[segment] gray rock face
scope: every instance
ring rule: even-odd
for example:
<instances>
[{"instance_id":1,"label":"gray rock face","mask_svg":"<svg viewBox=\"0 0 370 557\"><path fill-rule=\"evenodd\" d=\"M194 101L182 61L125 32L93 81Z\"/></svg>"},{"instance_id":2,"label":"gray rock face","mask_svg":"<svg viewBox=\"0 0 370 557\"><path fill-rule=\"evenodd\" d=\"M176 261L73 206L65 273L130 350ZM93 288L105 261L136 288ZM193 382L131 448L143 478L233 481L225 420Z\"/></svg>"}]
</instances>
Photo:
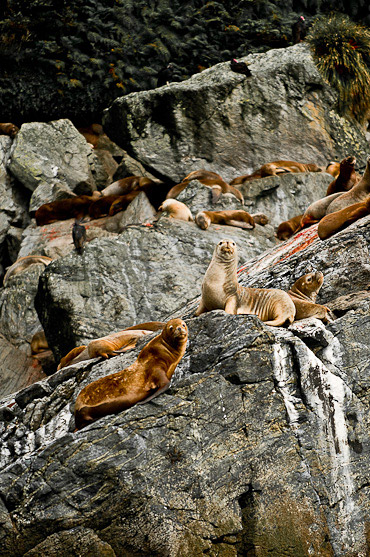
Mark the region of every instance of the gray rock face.
<instances>
[{"instance_id":1,"label":"gray rock face","mask_svg":"<svg viewBox=\"0 0 370 557\"><path fill-rule=\"evenodd\" d=\"M95 240L87 245L82 257L73 253L63 259L53 262L41 278L36 305L43 326L58 357L62 356L73 347L86 341L129 326L135 323L156 320L174 311L193 298L200 289L201 280L212 256L215 244L226 236L234 239L240 247L241 256L244 261L275 244L276 240L271 238L271 227L256 226L253 231L244 231L234 227L214 227L204 232L193 223L164 218L152 226L129 226L116 238Z\"/></svg>"},{"instance_id":2,"label":"gray rock face","mask_svg":"<svg viewBox=\"0 0 370 557\"><path fill-rule=\"evenodd\" d=\"M358 160L364 163L368 146L363 130L357 125L340 118L333 108L337 96L323 80L314 64L307 45L297 45L284 49L271 50L263 54L250 55L244 58L253 74L249 77L231 72L228 63L221 63L194 76L188 80L152 90L134 93L117 99L105 113L104 127L110 137L153 173L179 182L190 171L202 168L220 173L223 178L228 180L238 175L245 174L267 162L281 159L322 164L355 153Z\"/></svg>"},{"instance_id":3,"label":"gray rock face","mask_svg":"<svg viewBox=\"0 0 370 557\"><path fill-rule=\"evenodd\" d=\"M14 141L9 168L11 172L24 186L33 191L42 183L54 184L58 182L65 183L75 194L88 194L96 189L88 158L91 153L91 149L86 142L84 138L77 130L69 120L60 120L47 123L29 123L23 124Z\"/></svg>"}]
</instances>

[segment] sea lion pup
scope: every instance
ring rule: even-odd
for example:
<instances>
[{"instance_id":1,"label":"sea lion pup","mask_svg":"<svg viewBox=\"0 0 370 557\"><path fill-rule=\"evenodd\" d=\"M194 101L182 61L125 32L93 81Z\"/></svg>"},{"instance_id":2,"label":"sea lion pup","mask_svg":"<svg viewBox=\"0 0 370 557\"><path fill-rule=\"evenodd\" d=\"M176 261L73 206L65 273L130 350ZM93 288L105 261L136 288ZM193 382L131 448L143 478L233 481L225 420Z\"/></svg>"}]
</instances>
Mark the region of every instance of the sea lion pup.
<instances>
[{"instance_id":1,"label":"sea lion pup","mask_svg":"<svg viewBox=\"0 0 370 557\"><path fill-rule=\"evenodd\" d=\"M264 226L268 224L269 222L269 218L263 213L253 213L255 214L251 214L251 216L256 224L259 224L260 226Z\"/></svg>"},{"instance_id":2,"label":"sea lion pup","mask_svg":"<svg viewBox=\"0 0 370 557\"><path fill-rule=\"evenodd\" d=\"M269 176L273 176L291 172L293 173L306 172L321 172L322 170L318 165L309 163L306 164L293 161L280 160L278 161L274 161L265 164L251 174L239 176L233 179L230 183L230 185L235 185L244 183L244 182Z\"/></svg>"},{"instance_id":3,"label":"sea lion pup","mask_svg":"<svg viewBox=\"0 0 370 557\"><path fill-rule=\"evenodd\" d=\"M76 428L80 429L99 418L107 415L114 414L131 407L137 403L147 402L157 396L168 388L175 369L185 353L188 335L188 330L184 321L180 319L173 319L167 322L160 335L155 337L142 349L134 363L127 368L119 372L103 377L84 387L77 397L75 405L75 418Z\"/></svg>"},{"instance_id":4,"label":"sea lion pup","mask_svg":"<svg viewBox=\"0 0 370 557\"><path fill-rule=\"evenodd\" d=\"M216 202L221 194L231 193L244 205L244 197L240 191L224 181L220 175L214 172L203 169L195 171L193 171L184 178L182 182L172 187L167 194L166 198L176 198L186 187L192 180L197 180L204 185L212 188L212 201ZM222 189L216 188L214 189L214 186L218 186Z\"/></svg>"},{"instance_id":5,"label":"sea lion pup","mask_svg":"<svg viewBox=\"0 0 370 557\"><path fill-rule=\"evenodd\" d=\"M311 272L299 278L294 284L288 292L288 294L292 299L296 309L295 321L296 320L304 319L310 317L316 317L326 323L333 320L328 314L330 314L330 309L322 305L316 304L316 298L324 280L323 272Z\"/></svg>"},{"instance_id":6,"label":"sea lion pup","mask_svg":"<svg viewBox=\"0 0 370 557\"><path fill-rule=\"evenodd\" d=\"M83 345L74 348L61 359L57 369L58 370L70 365L93 358L100 357L107 358L115 355L120 352L123 352L135 347L137 340L146 334L163 329L165 322L154 321L138 324L130 327L124 330L90 341L88 345Z\"/></svg>"},{"instance_id":7,"label":"sea lion pup","mask_svg":"<svg viewBox=\"0 0 370 557\"><path fill-rule=\"evenodd\" d=\"M10 278L11 277L23 272L26 269L33 265L39 264L43 264L45 267L51 263L52 259L48 257L39 255L28 255L20 258L8 268L3 280L3 286L6 286Z\"/></svg>"},{"instance_id":8,"label":"sea lion pup","mask_svg":"<svg viewBox=\"0 0 370 557\"><path fill-rule=\"evenodd\" d=\"M348 206L343 209L329 214L322 218L320 221L317 232L321 240L325 240L341 230L344 229L354 222L370 214L370 196L364 201Z\"/></svg>"},{"instance_id":9,"label":"sea lion pup","mask_svg":"<svg viewBox=\"0 0 370 557\"><path fill-rule=\"evenodd\" d=\"M248 314L255 315L268 325L275 326L280 326L294 321L295 311L295 306L288 294L280 289L270 289L248 288L239 285L237 279L237 248L234 240L224 239L217 244L210 264L203 279L201 300L194 316L216 309L221 309L230 314Z\"/></svg>"},{"instance_id":10,"label":"sea lion pup","mask_svg":"<svg viewBox=\"0 0 370 557\"><path fill-rule=\"evenodd\" d=\"M256 226L254 220L248 212L243 210L225 210L221 211L204 211L198 212L195 218L195 222L201 229L206 230L211 223L225 225L233 226L245 229L252 229Z\"/></svg>"},{"instance_id":11,"label":"sea lion pup","mask_svg":"<svg viewBox=\"0 0 370 557\"><path fill-rule=\"evenodd\" d=\"M159 212L164 212L164 211L168 213L169 218L173 218L186 221L192 221L194 220L189 208L183 203L171 198L172 199L167 199L162 203L158 209Z\"/></svg>"},{"instance_id":12,"label":"sea lion pup","mask_svg":"<svg viewBox=\"0 0 370 557\"><path fill-rule=\"evenodd\" d=\"M14 138L19 131L18 127L12 123L0 123L0 135L8 135L9 137Z\"/></svg>"},{"instance_id":13,"label":"sea lion pup","mask_svg":"<svg viewBox=\"0 0 370 557\"><path fill-rule=\"evenodd\" d=\"M95 191L96 195L83 195L61 200L59 200L44 204L37 209L35 213L36 222L38 226L46 225L58 221L73 218L77 220L81 220L88 215L89 207L96 199L97 195L101 195Z\"/></svg>"},{"instance_id":14,"label":"sea lion pup","mask_svg":"<svg viewBox=\"0 0 370 557\"><path fill-rule=\"evenodd\" d=\"M309 206L305 211L302 217L301 224L302 228L306 227L318 222L325 216L328 206L337 198L343 194L340 192L325 197L315 201L309 205Z\"/></svg>"},{"instance_id":15,"label":"sea lion pup","mask_svg":"<svg viewBox=\"0 0 370 557\"><path fill-rule=\"evenodd\" d=\"M358 183L352 187L349 191L343 193L337 198L333 200L327 208L326 215L340 210L351 205L364 201L370 194L370 155L367 160L366 168L364 174Z\"/></svg>"},{"instance_id":16,"label":"sea lion pup","mask_svg":"<svg viewBox=\"0 0 370 557\"><path fill-rule=\"evenodd\" d=\"M133 191L140 191L145 186L151 185L156 183L154 181L146 177L133 175L116 181L109 185L101 191L103 196L112 195L119 195L121 196L129 193Z\"/></svg>"},{"instance_id":17,"label":"sea lion pup","mask_svg":"<svg viewBox=\"0 0 370 557\"><path fill-rule=\"evenodd\" d=\"M49 348L44 331L40 331L36 333L32 336L31 343L31 349L32 355L38 354L47 350L49 350Z\"/></svg>"},{"instance_id":18,"label":"sea lion pup","mask_svg":"<svg viewBox=\"0 0 370 557\"><path fill-rule=\"evenodd\" d=\"M326 167L325 172L330 174L335 178L339 175L340 169L340 162L330 161Z\"/></svg>"},{"instance_id":19,"label":"sea lion pup","mask_svg":"<svg viewBox=\"0 0 370 557\"><path fill-rule=\"evenodd\" d=\"M297 232L302 229L301 222L303 215L301 214L281 223L278 227L276 233L276 237L281 240L287 240Z\"/></svg>"},{"instance_id":20,"label":"sea lion pup","mask_svg":"<svg viewBox=\"0 0 370 557\"><path fill-rule=\"evenodd\" d=\"M326 194L326 196L333 194L333 193L349 191L360 179L357 175L354 168L356 161L355 157L351 156L348 156L340 162L340 169L339 174L329 185Z\"/></svg>"}]
</instances>

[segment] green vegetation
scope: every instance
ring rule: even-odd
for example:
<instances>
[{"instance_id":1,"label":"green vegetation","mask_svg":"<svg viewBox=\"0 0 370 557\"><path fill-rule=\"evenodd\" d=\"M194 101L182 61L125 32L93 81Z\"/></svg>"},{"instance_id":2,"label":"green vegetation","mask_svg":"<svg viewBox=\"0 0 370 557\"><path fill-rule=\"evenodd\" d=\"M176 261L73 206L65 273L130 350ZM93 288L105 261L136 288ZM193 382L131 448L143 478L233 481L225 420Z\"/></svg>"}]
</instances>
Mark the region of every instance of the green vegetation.
<instances>
[{"instance_id":1,"label":"green vegetation","mask_svg":"<svg viewBox=\"0 0 370 557\"><path fill-rule=\"evenodd\" d=\"M28 120L47 120L67 116L80 126L100 118L101 111L117 97L129 92L156 87L156 73L170 61L174 63L177 79L182 80L197 72L218 62L271 48L289 46L291 36L291 25L302 12L309 21L320 10L331 9L341 1L311 0L235 0L215 1L195 0L77 0L70 2L63 0L3 0L0 7L0 108L2 121L14 121L17 125ZM362 0L354 0L349 7L353 16L362 17L364 8Z\"/></svg>"},{"instance_id":2,"label":"green vegetation","mask_svg":"<svg viewBox=\"0 0 370 557\"><path fill-rule=\"evenodd\" d=\"M314 23L307 38L310 44L319 70L325 78L339 93L338 110L344 115L353 117L362 124L368 120L370 112L370 30L353 22L345 15L333 14L328 17L320 17Z\"/></svg>"}]
</instances>

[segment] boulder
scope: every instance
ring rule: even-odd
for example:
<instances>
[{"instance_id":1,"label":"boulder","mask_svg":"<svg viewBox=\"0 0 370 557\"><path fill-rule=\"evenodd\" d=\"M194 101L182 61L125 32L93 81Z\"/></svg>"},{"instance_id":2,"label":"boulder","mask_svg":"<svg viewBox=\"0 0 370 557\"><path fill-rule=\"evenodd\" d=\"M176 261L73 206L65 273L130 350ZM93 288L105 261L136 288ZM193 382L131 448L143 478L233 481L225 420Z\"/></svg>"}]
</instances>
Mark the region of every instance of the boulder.
<instances>
[{"instance_id":1,"label":"boulder","mask_svg":"<svg viewBox=\"0 0 370 557\"><path fill-rule=\"evenodd\" d=\"M45 123L40 122L23 124L14 141L11 154L11 159L8 165L10 171L24 186L33 191L42 183L47 183L51 185L57 183L63 183L72 191L78 195L85 194L91 194L96 188L90 166L89 158L91 150L84 138L68 119L64 119Z\"/></svg>"},{"instance_id":2,"label":"boulder","mask_svg":"<svg viewBox=\"0 0 370 557\"><path fill-rule=\"evenodd\" d=\"M262 54L251 54L243 58L253 74L249 77L231 71L229 62L221 63L192 76L189 80L152 90L134 93L118 98L105 112L103 120L104 128L113 141L124 148L149 171L158 176L179 182L191 171L203 168L217 172L226 180L248 173L265 163L281 159L325 165L331 160L339 160L354 153L360 165L365 164L368 145L361 125L341 118L335 110L337 95L322 78L315 65L307 45L300 44L287 48L272 49Z\"/></svg>"}]
</instances>

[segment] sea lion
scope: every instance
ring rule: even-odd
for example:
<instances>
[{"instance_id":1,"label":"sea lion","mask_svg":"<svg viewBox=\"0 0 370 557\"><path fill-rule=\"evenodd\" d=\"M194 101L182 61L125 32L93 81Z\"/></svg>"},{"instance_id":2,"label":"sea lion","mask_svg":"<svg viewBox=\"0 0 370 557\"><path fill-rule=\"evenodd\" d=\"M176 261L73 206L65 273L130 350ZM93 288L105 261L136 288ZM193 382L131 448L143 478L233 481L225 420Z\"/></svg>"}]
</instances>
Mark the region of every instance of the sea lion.
<instances>
[{"instance_id":1,"label":"sea lion","mask_svg":"<svg viewBox=\"0 0 370 557\"><path fill-rule=\"evenodd\" d=\"M146 177L142 176L133 175L116 181L109 185L101 191L103 196L112 195L119 195L121 196L129 193L133 191L141 191L144 186L151 184L156 184L152 180Z\"/></svg>"},{"instance_id":2,"label":"sea lion","mask_svg":"<svg viewBox=\"0 0 370 557\"><path fill-rule=\"evenodd\" d=\"M306 164L293 161L280 160L278 161L274 161L265 164L251 174L244 175L234 178L230 183L230 185L234 185L243 184L244 182L269 176L276 176L284 173L315 172L321 172L322 170L318 165L309 163Z\"/></svg>"},{"instance_id":3,"label":"sea lion","mask_svg":"<svg viewBox=\"0 0 370 557\"><path fill-rule=\"evenodd\" d=\"M211 223L225 225L233 226L245 229L252 229L256 226L254 220L248 212L243 210L225 210L221 211L204 211L198 212L195 218L195 222L201 229L206 230Z\"/></svg>"},{"instance_id":4,"label":"sea lion","mask_svg":"<svg viewBox=\"0 0 370 557\"><path fill-rule=\"evenodd\" d=\"M169 218L173 218L186 221L194 221L193 217L187 205L183 203L171 198L172 199L166 199L159 207L158 211L162 212L165 211L168 213Z\"/></svg>"},{"instance_id":5,"label":"sea lion","mask_svg":"<svg viewBox=\"0 0 370 557\"><path fill-rule=\"evenodd\" d=\"M201 300L194 316L216 309L221 309L230 314L247 314L256 315L268 325L279 326L294 322L295 306L288 294L280 289L259 289L240 286L237 280L237 248L235 242L225 238L217 244L210 264L203 279Z\"/></svg>"},{"instance_id":6,"label":"sea lion","mask_svg":"<svg viewBox=\"0 0 370 557\"><path fill-rule=\"evenodd\" d=\"M281 223L278 227L276 233L277 238L281 240L286 240L297 232L302 229L301 222L303 215L301 214Z\"/></svg>"},{"instance_id":7,"label":"sea lion","mask_svg":"<svg viewBox=\"0 0 370 557\"><path fill-rule=\"evenodd\" d=\"M82 134L85 138L88 143L94 148L96 148L98 144L100 136L103 134L103 127L99 124L95 123L85 127L78 128L78 132Z\"/></svg>"},{"instance_id":8,"label":"sea lion","mask_svg":"<svg viewBox=\"0 0 370 557\"><path fill-rule=\"evenodd\" d=\"M19 131L18 127L12 123L0 123L0 135L8 135L9 137L14 138Z\"/></svg>"},{"instance_id":9,"label":"sea lion","mask_svg":"<svg viewBox=\"0 0 370 557\"><path fill-rule=\"evenodd\" d=\"M360 179L357 175L354 168L356 161L355 157L349 156L340 161L339 174L329 185L326 194L326 196L333 194L333 193L349 191Z\"/></svg>"},{"instance_id":10,"label":"sea lion","mask_svg":"<svg viewBox=\"0 0 370 557\"><path fill-rule=\"evenodd\" d=\"M330 174L335 178L339 175L340 167L340 162L330 161L326 167L325 172L326 172Z\"/></svg>"},{"instance_id":11,"label":"sea lion","mask_svg":"<svg viewBox=\"0 0 370 557\"><path fill-rule=\"evenodd\" d=\"M126 195L120 195L112 194L101 197L97 199L90 205L88 213L91 219L95 220L109 215L111 207L114 202L122 202L120 210L125 210L122 208L127 208L128 204L139 194L138 190L137 192L131 192ZM119 212L118 210L115 212Z\"/></svg>"},{"instance_id":12,"label":"sea lion","mask_svg":"<svg viewBox=\"0 0 370 557\"><path fill-rule=\"evenodd\" d=\"M36 222L38 226L49 224L58 221L73 218L77 220L81 220L88 215L89 207L96 199L100 192L95 192L95 195L90 196L86 195L77 196L67 199L59 200L44 204L38 208L35 214Z\"/></svg>"},{"instance_id":13,"label":"sea lion","mask_svg":"<svg viewBox=\"0 0 370 557\"><path fill-rule=\"evenodd\" d=\"M165 322L154 321L152 322L147 322L135 325L121 331L109 334L109 335L90 341L88 345L83 345L74 348L61 359L57 369L61 369L67 366L72 365L81 361L99 357L107 358L121 352L127 351L135 346L138 339L142 336L146 334L163 329Z\"/></svg>"},{"instance_id":14,"label":"sea lion","mask_svg":"<svg viewBox=\"0 0 370 557\"><path fill-rule=\"evenodd\" d=\"M75 248L78 254L82 254L83 252L84 245L86 241L86 229L85 227L81 222L76 220L73 225L72 230L72 237Z\"/></svg>"},{"instance_id":15,"label":"sea lion","mask_svg":"<svg viewBox=\"0 0 370 557\"><path fill-rule=\"evenodd\" d=\"M23 272L26 269L33 265L39 264L43 264L45 267L51 263L52 259L48 257L39 255L28 255L20 258L8 268L3 280L3 286L6 286L9 279L13 276Z\"/></svg>"},{"instance_id":16,"label":"sea lion","mask_svg":"<svg viewBox=\"0 0 370 557\"><path fill-rule=\"evenodd\" d=\"M301 225L302 228L309 226L315 223L320 221L325 215L328 207L335 199L343 194L339 192L325 197L315 201L316 202L311 203L302 216Z\"/></svg>"},{"instance_id":17,"label":"sea lion","mask_svg":"<svg viewBox=\"0 0 370 557\"><path fill-rule=\"evenodd\" d=\"M269 218L263 213L252 213L251 216L256 224L259 224L260 226L264 226L268 224L269 222Z\"/></svg>"},{"instance_id":18,"label":"sea lion","mask_svg":"<svg viewBox=\"0 0 370 557\"><path fill-rule=\"evenodd\" d=\"M180 319L173 319L167 322L161 333L150 341L140 352L135 362L126 369L99 379L83 388L76 399L75 408L75 418L76 428L80 429L101 417L111 414L115 414L136 404L147 402L157 396L168 388L175 369L185 353L188 335L188 330L184 321Z\"/></svg>"},{"instance_id":19,"label":"sea lion","mask_svg":"<svg viewBox=\"0 0 370 557\"><path fill-rule=\"evenodd\" d=\"M109 216L112 216L120 212L125 210L132 201L138 196L140 192L138 191L133 191L129 193L121 196L120 196L115 200L113 202L110 207L109 212Z\"/></svg>"},{"instance_id":20,"label":"sea lion","mask_svg":"<svg viewBox=\"0 0 370 557\"><path fill-rule=\"evenodd\" d=\"M36 333L32 336L31 343L31 350L33 355L38 354L47 350L49 350L49 348L44 331L40 331Z\"/></svg>"},{"instance_id":21,"label":"sea lion","mask_svg":"<svg viewBox=\"0 0 370 557\"><path fill-rule=\"evenodd\" d=\"M333 321L329 315L331 310L325 306L314 303L324 280L323 272L311 272L299 278L294 284L288 292L288 294L292 299L296 309L295 321L296 320L304 319L310 317L315 317L325 322Z\"/></svg>"},{"instance_id":22,"label":"sea lion","mask_svg":"<svg viewBox=\"0 0 370 557\"><path fill-rule=\"evenodd\" d=\"M320 221L317 232L321 240L327 239L339 231L344 229L354 222L370 214L370 195L367 199L359 203L354 204L337 211L324 216Z\"/></svg>"},{"instance_id":23,"label":"sea lion","mask_svg":"<svg viewBox=\"0 0 370 557\"><path fill-rule=\"evenodd\" d=\"M370 194L370 155L367 160L366 168L364 174L358 183L352 187L349 191L343 193L337 198L332 201L329 205L326 210L326 215L340 210L351 205L364 201Z\"/></svg>"},{"instance_id":24,"label":"sea lion","mask_svg":"<svg viewBox=\"0 0 370 557\"><path fill-rule=\"evenodd\" d=\"M240 191L224 181L220 175L214 172L202 169L200 170L194 171L187 175L182 181L182 182L172 187L167 194L166 198L176 198L186 187L192 180L197 180L204 185L212 188L213 192L213 202L217 201L221 194L231 193L244 205L244 197ZM219 186L219 188L214 188L214 186Z\"/></svg>"}]
</instances>

